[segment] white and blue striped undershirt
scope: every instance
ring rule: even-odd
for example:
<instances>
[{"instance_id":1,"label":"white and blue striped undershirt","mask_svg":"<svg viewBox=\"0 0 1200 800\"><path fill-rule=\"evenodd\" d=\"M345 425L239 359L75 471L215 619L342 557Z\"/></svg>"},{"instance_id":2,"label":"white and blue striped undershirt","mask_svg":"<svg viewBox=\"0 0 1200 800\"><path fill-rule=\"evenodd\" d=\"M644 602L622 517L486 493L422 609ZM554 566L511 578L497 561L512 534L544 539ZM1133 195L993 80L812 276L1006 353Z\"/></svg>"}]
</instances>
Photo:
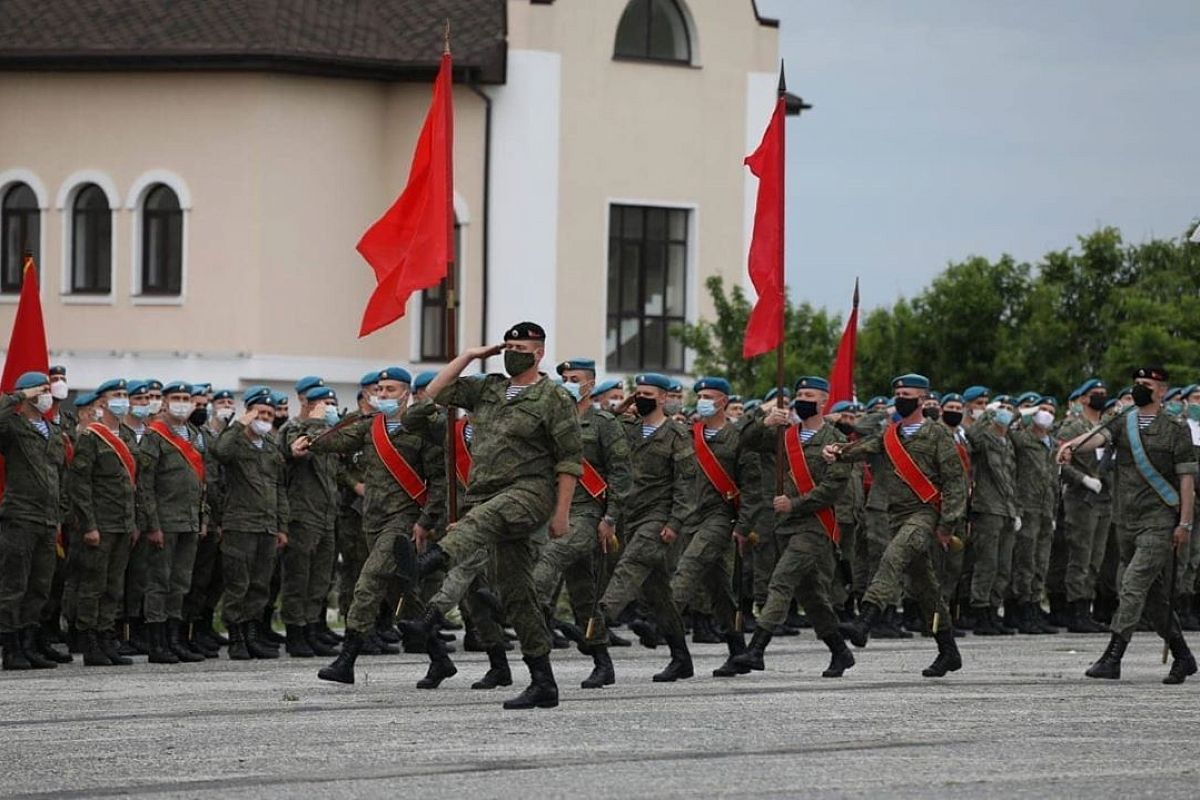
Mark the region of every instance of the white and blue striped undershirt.
<instances>
[{"instance_id":1,"label":"white and blue striped undershirt","mask_svg":"<svg viewBox=\"0 0 1200 800\"><path fill-rule=\"evenodd\" d=\"M802 443L808 443L818 431L814 429L801 428L799 432L799 436Z\"/></svg>"},{"instance_id":2,"label":"white and blue striped undershirt","mask_svg":"<svg viewBox=\"0 0 1200 800\"><path fill-rule=\"evenodd\" d=\"M505 388L506 400L510 401L513 399L525 389L528 388L529 384L521 385L510 384Z\"/></svg>"},{"instance_id":3,"label":"white and blue striped undershirt","mask_svg":"<svg viewBox=\"0 0 1200 800\"><path fill-rule=\"evenodd\" d=\"M464 437L467 443L471 443L473 436L473 424L467 423L464 429Z\"/></svg>"},{"instance_id":4,"label":"white and blue striped undershirt","mask_svg":"<svg viewBox=\"0 0 1200 800\"><path fill-rule=\"evenodd\" d=\"M136 428L130 426L134 433L136 442L140 443L145 433L146 429L144 425Z\"/></svg>"},{"instance_id":5,"label":"white and blue striped undershirt","mask_svg":"<svg viewBox=\"0 0 1200 800\"><path fill-rule=\"evenodd\" d=\"M387 431L389 436L393 434L403 426L402 420L385 420Z\"/></svg>"},{"instance_id":6,"label":"white and blue striped undershirt","mask_svg":"<svg viewBox=\"0 0 1200 800\"><path fill-rule=\"evenodd\" d=\"M44 438L49 439L49 424L43 419L39 418L37 419L31 419L30 423Z\"/></svg>"},{"instance_id":7,"label":"white and blue striped undershirt","mask_svg":"<svg viewBox=\"0 0 1200 800\"><path fill-rule=\"evenodd\" d=\"M1139 430L1147 428L1154 420L1157 415L1150 415L1138 414L1138 426Z\"/></svg>"},{"instance_id":8,"label":"white and blue striped undershirt","mask_svg":"<svg viewBox=\"0 0 1200 800\"><path fill-rule=\"evenodd\" d=\"M721 429L717 428L710 428L706 427L703 434L706 441L712 439L719 433Z\"/></svg>"},{"instance_id":9,"label":"white and blue striped undershirt","mask_svg":"<svg viewBox=\"0 0 1200 800\"><path fill-rule=\"evenodd\" d=\"M179 426L172 425L172 429L175 434L186 441L190 441L190 433L186 425L177 425Z\"/></svg>"},{"instance_id":10,"label":"white and blue striped undershirt","mask_svg":"<svg viewBox=\"0 0 1200 800\"><path fill-rule=\"evenodd\" d=\"M654 435L654 434L661 425L652 425L643 423L642 428L642 434L643 438L648 438Z\"/></svg>"},{"instance_id":11,"label":"white and blue striped undershirt","mask_svg":"<svg viewBox=\"0 0 1200 800\"><path fill-rule=\"evenodd\" d=\"M906 438L911 438L919 429L924 423L923 419L921 422L903 425L901 427L901 433Z\"/></svg>"}]
</instances>

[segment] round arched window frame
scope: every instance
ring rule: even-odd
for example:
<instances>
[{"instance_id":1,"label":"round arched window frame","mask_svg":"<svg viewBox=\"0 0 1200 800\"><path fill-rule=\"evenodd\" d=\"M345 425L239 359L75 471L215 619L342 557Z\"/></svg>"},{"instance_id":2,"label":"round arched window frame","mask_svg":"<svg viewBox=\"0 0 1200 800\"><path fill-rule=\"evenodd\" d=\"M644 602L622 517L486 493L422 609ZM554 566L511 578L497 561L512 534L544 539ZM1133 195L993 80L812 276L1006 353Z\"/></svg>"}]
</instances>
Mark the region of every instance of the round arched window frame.
<instances>
[{"instance_id":1,"label":"round arched window frame","mask_svg":"<svg viewBox=\"0 0 1200 800\"><path fill-rule=\"evenodd\" d=\"M614 59L640 60L680 64L691 64L693 60L693 42L685 11L678 0L629 0L618 24L614 49Z\"/></svg>"},{"instance_id":2,"label":"round arched window frame","mask_svg":"<svg viewBox=\"0 0 1200 800\"><path fill-rule=\"evenodd\" d=\"M148 189L141 204L140 245L141 262L140 267L139 294L149 296L172 296L181 294L183 277L183 210L177 193L168 185L160 183Z\"/></svg>"},{"instance_id":3,"label":"round arched window frame","mask_svg":"<svg viewBox=\"0 0 1200 800\"><path fill-rule=\"evenodd\" d=\"M0 276L0 294L17 294L21 290L25 252L31 253L35 264L40 264L41 211L34 189L23 181L8 185L0 199Z\"/></svg>"}]
</instances>

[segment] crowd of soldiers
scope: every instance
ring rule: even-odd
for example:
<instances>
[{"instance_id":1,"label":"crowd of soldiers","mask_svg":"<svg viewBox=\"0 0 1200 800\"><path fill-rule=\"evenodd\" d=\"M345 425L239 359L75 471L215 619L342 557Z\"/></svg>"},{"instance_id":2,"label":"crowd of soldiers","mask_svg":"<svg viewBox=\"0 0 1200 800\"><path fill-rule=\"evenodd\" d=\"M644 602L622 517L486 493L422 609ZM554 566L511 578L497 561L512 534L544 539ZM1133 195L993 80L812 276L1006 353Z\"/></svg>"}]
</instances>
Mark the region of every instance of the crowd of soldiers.
<instances>
[{"instance_id":1,"label":"crowd of soldiers","mask_svg":"<svg viewBox=\"0 0 1200 800\"><path fill-rule=\"evenodd\" d=\"M610 649L631 646L622 626L647 647L667 646L670 662L652 680L671 683L695 674L688 643L724 643L729 655L713 676L731 678L762 669L770 640L810 628L831 654L823 677L841 677L870 638L932 637L938 653L923 675L938 678L963 667L956 637L1111 632L1109 645L1087 675L1119 679L1122 654L1136 629L1157 632L1174 655L1165 683L1181 683L1197 669L1182 633L1197 629L1198 537L1191 537L1200 428L1200 386L1172 388L1162 367L1136 369L1131 386L1112 395L1099 379L1085 381L1061 406L1051 395L996 395L982 385L939 395L922 374L895 377L889 396L829 404L829 382L815 375L745 403L721 376L696 380L690 407L679 382L656 372L599 384L593 360L572 358L543 373L545 332L527 321L510 328L502 345L468 349L436 374L389 367L365 375L349 411L318 375L298 380L294 417L287 396L260 385L235 393L180 381L113 379L69 402L65 369L26 373L0 402L0 447L6 474L0 512L0 638L4 670L47 669L81 656L84 666L128 665L137 654L159 665L227 658L333 657L318 678L353 684L357 657L403 651L428 656L428 672L417 685L432 690L456 674L453 643L488 654L488 669L471 688L489 689L514 683L507 655L517 640L531 683L504 708L554 707L559 701L549 652L574 646L594 663L583 689L597 689L617 681ZM502 354L506 374L462 376L473 362ZM346 622L342 634L328 626L331 604Z\"/></svg>"}]
</instances>

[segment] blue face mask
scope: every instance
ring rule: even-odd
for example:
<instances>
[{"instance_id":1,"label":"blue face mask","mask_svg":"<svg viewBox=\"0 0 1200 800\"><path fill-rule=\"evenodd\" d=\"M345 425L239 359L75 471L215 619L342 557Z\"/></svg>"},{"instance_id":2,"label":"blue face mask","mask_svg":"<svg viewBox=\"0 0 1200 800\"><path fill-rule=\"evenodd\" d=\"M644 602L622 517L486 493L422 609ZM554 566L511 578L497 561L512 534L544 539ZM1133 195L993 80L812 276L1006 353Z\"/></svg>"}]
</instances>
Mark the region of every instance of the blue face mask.
<instances>
[{"instance_id":1,"label":"blue face mask","mask_svg":"<svg viewBox=\"0 0 1200 800\"><path fill-rule=\"evenodd\" d=\"M994 417L997 424L1003 427L1006 427L1010 426L1013 420L1013 412L1003 408L996 411Z\"/></svg>"},{"instance_id":2,"label":"blue face mask","mask_svg":"<svg viewBox=\"0 0 1200 800\"><path fill-rule=\"evenodd\" d=\"M1169 416L1178 416L1183 413L1183 404L1179 401L1171 401L1166 403L1164 409Z\"/></svg>"},{"instance_id":3,"label":"blue face mask","mask_svg":"<svg viewBox=\"0 0 1200 800\"><path fill-rule=\"evenodd\" d=\"M581 399L581 389L580 384L568 381L563 383L563 387L572 397L577 404Z\"/></svg>"},{"instance_id":4,"label":"blue face mask","mask_svg":"<svg viewBox=\"0 0 1200 800\"><path fill-rule=\"evenodd\" d=\"M1200 404L1194 403L1190 403L1187 407L1187 415L1190 420L1200 421Z\"/></svg>"},{"instance_id":5,"label":"blue face mask","mask_svg":"<svg viewBox=\"0 0 1200 800\"><path fill-rule=\"evenodd\" d=\"M703 418L710 418L717 413L717 408L714 400L706 398L702 398L697 401L696 410L697 414Z\"/></svg>"},{"instance_id":6,"label":"blue face mask","mask_svg":"<svg viewBox=\"0 0 1200 800\"><path fill-rule=\"evenodd\" d=\"M108 410L114 415L119 418L124 416L129 412L130 404L127 398L113 398L108 401Z\"/></svg>"},{"instance_id":7,"label":"blue face mask","mask_svg":"<svg viewBox=\"0 0 1200 800\"><path fill-rule=\"evenodd\" d=\"M151 416L151 409L149 405L140 405L130 407L130 412L133 417L140 420Z\"/></svg>"},{"instance_id":8,"label":"blue face mask","mask_svg":"<svg viewBox=\"0 0 1200 800\"><path fill-rule=\"evenodd\" d=\"M331 426L336 424L339 420L339 415L337 407L332 405L326 405L324 409L324 421Z\"/></svg>"},{"instance_id":9,"label":"blue face mask","mask_svg":"<svg viewBox=\"0 0 1200 800\"><path fill-rule=\"evenodd\" d=\"M392 398L386 399L379 398L376 404L377 410L386 416L393 416L399 409L399 400Z\"/></svg>"}]
</instances>

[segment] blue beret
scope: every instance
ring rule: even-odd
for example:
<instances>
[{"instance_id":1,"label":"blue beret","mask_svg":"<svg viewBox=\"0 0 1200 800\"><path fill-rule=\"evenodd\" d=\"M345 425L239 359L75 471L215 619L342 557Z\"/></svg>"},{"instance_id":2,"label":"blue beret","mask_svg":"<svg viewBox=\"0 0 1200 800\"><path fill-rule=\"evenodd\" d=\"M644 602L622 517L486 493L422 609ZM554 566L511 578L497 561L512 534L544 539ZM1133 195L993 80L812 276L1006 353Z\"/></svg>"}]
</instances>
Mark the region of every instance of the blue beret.
<instances>
[{"instance_id":1,"label":"blue beret","mask_svg":"<svg viewBox=\"0 0 1200 800\"><path fill-rule=\"evenodd\" d=\"M851 401L845 400L834 403L830 410L831 413L839 413L853 410L853 404Z\"/></svg>"},{"instance_id":2,"label":"blue beret","mask_svg":"<svg viewBox=\"0 0 1200 800\"><path fill-rule=\"evenodd\" d=\"M1057 399L1053 396L1043 395L1038 398L1037 402L1039 405L1043 404L1047 404L1051 405L1056 408L1058 407L1058 403Z\"/></svg>"},{"instance_id":3,"label":"blue beret","mask_svg":"<svg viewBox=\"0 0 1200 800\"><path fill-rule=\"evenodd\" d=\"M1109 410L1113 408L1117 403L1117 398L1113 398L1107 400L1104 406L1104 410Z\"/></svg>"},{"instance_id":4,"label":"blue beret","mask_svg":"<svg viewBox=\"0 0 1200 800\"><path fill-rule=\"evenodd\" d=\"M288 404L288 396L280 392L271 390L269 395L268 404L277 408Z\"/></svg>"},{"instance_id":5,"label":"blue beret","mask_svg":"<svg viewBox=\"0 0 1200 800\"><path fill-rule=\"evenodd\" d=\"M812 389L829 392L829 385L827 379L819 376L805 376L798 379L793 387L797 391L801 389Z\"/></svg>"},{"instance_id":6,"label":"blue beret","mask_svg":"<svg viewBox=\"0 0 1200 800\"><path fill-rule=\"evenodd\" d=\"M233 390L227 389L223 389L216 391L213 395L212 400L225 399L234 399L234 394ZM195 391L195 387L193 387L193 391Z\"/></svg>"},{"instance_id":7,"label":"blue beret","mask_svg":"<svg viewBox=\"0 0 1200 800\"><path fill-rule=\"evenodd\" d=\"M741 395L731 394L728 398L728 403L732 404L735 403L743 403L743 399Z\"/></svg>"},{"instance_id":8,"label":"blue beret","mask_svg":"<svg viewBox=\"0 0 1200 800\"><path fill-rule=\"evenodd\" d=\"M953 402L963 403L963 398L961 394L951 392L941 396L941 404L944 405Z\"/></svg>"},{"instance_id":9,"label":"blue beret","mask_svg":"<svg viewBox=\"0 0 1200 800\"><path fill-rule=\"evenodd\" d=\"M756 398L745 402L744 407L744 411L752 411L758 408L762 405L762 401Z\"/></svg>"},{"instance_id":10,"label":"blue beret","mask_svg":"<svg viewBox=\"0 0 1200 800\"><path fill-rule=\"evenodd\" d=\"M258 404L270 404L271 396L272 393L269 387L259 385L247 388L242 395L243 403L247 406Z\"/></svg>"},{"instance_id":11,"label":"blue beret","mask_svg":"<svg viewBox=\"0 0 1200 800\"><path fill-rule=\"evenodd\" d=\"M418 390L427 387L433 380L438 373L434 371L424 371L415 376L412 384L413 388Z\"/></svg>"},{"instance_id":12,"label":"blue beret","mask_svg":"<svg viewBox=\"0 0 1200 800\"><path fill-rule=\"evenodd\" d=\"M1038 403L1040 396L1037 392L1028 391L1021 394L1014 400L1017 405L1022 405L1026 403Z\"/></svg>"},{"instance_id":13,"label":"blue beret","mask_svg":"<svg viewBox=\"0 0 1200 800\"><path fill-rule=\"evenodd\" d=\"M774 400L779 392L778 387L776 387L771 389L764 395L763 400L764 403ZM791 390L784 386L782 394L785 398L790 399L791 397Z\"/></svg>"},{"instance_id":14,"label":"blue beret","mask_svg":"<svg viewBox=\"0 0 1200 800\"><path fill-rule=\"evenodd\" d=\"M999 394L992 398L992 401L996 403L1009 404L1013 404L1013 399L1009 395L1005 394Z\"/></svg>"},{"instance_id":15,"label":"blue beret","mask_svg":"<svg viewBox=\"0 0 1200 800\"><path fill-rule=\"evenodd\" d=\"M889 402L888 398L881 396L873 396L865 404L865 408L869 409L877 405L881 404L885 405Z\"/></svg>"},{"instance_id":16,"label":"blue beret","mask_svg":"<svg viewBox=\"0 0 1200 800\"><path fill-rule=\"evenodd\" d=\"M991 392L988 388L980 385L973 385L963 390L962 394L963 402L968 403L980 398L990 396Z\"/></svg>"},{"instance_id":17,"label":"blue beret","mask_svg":"<svg viewBox=\"0 0 1200 800\"><path fill-rule=\"evenodd\" d=\"M1117 395L1118 399L1132 394L1132 387L1126 386L1119 391Z\"/></svg>"},{"instance_id":18,"label":"blue beret","mask_svg":"<svg viewBox=\"0 0 1200 800\"><path fill-rule=\"evenodd\" d=\"M151 384L149 380L145 379L130 379L127 384L127 390L130 395L136 395L145 394L151 391Z\"/></svg>"},{"instance_id":19,"label":"blue beret","mask_svg":"<svg viewBox=\"0 0 1200 800\"><path fill-rule=\"evenodd\" d=\"M596 371L595 365L595 361L591 359L575 358L571 358L559 363L556 368L557 374L562 375L564 371L573 370L580 370L594 372Z\"/></svg>"},{"instance_id":20,"label":"blue beret","mask_svg":"<svg viewBox=\"0 0 1200 800\"><path fill-rule=\"evenodd\" d=\"M379 370L378 377L378 381L386 380L397 381L402 383L411 384L412 380L411 374L405 369L397 366L392 366Z\"/></svg>"},{"instance_id":21,"label":"blue beret","mask_svg":"<svg viewBox=\"0 0 1200 800\"><path fill-rule=\"evenodd\" d=\"M1093 378L1086 381L1077 388L1078 396L1082 396L1095 389L1099 388L1103 389L1106 388L1105 384L1099 379Z\"/></svg>"},{"instance_id":22,"label":"blue beret","mask_svg":"<svg viewBox=\"0 0 1200 800\"><path fill-rule=\"evenodd\" d=\"M51 365L48 370L48 376L66 376L66 370L65 366L61 365Z\"/></svg>"},{"instance_id":23,"label":"blue beret","mask_svg":"<svg viewBox=\"0 0 1200 800\"><path fill-rule=\"evenodd\" d=\"M668 391L673 392L683 392L683 387L681 381L675 379L671 379L670 386Z\"/></svg>"},{"instance_id":24,"label":"blue beret","mask_svg":"<svg viewBox=\"0 0 1200 800\"><path fill-rule=\"evenodd\" d=\"M1071 391L1068 395L1068 402L1072 402L1078 399L1081 396L1077 387L1076 389Z\"/></svg>"},{"instance_id":25,"label":"blue beret","mask_svg":"<svg viewBox=\"0 0 1200 800\"><path fill-rule=\"evenodd\" d=\"M697 393L702 390L711 390L720 392L726 395L732 394L732 389L729 383L726 379L719 377L702 377L693 384L692 391Z\"/></svg>"},{"instance_id":26,"label":"blue beret","mask_svg":"<svg viewBox=\"0 0 1200 800\"><path fill-rule=\"evenodd\" d=\"M34 371L22 373L18 378L15 387L17 390L21 390L49 384L49 378L47 374Z\"/></svg>"},{"instance_id":27,"label":"blue beret","mask_svg":"<svg viewBox=\"0 0 1200 800\"><path fill-rule=\"evenodd\" d=\"M914 373L904 374L893 379L892 384L892 389L903 388L912 388L929 390L930 386L930 381L925 376Z\"/></svg>"},{"instance_id":28,"label":"blue beret","mask_svg":"<svg viewBox=\"0 0 1200 800\"><path fill-rule=\"evenodd\" d=\"M930 399L940 402L941 396L940 392L934 391L929 392Z\"/></svg>"},{"instance_id":29,"label":"blue beret","mask_svg":"<svg viewBox=\"0 0 1200 800\"><path fill-rule=\"evenodd\" d=\"M305 395L305 399L310 402L313 402L330 398L336 399L336 393L331 387L325 386L316 386L309 389Z\"/></svg>"},{"instance_id":30,"label":"blue beret","mask_svg":"<svg viewBox=\"0 0 1200 800\"><path fill-rule=\"evenodd\" d=\"M162 388L163 395L181 393L192 395L192 388L191 384L178 380L167 382Z\"/></svg>"},{"instance_id":31,"label":"blue beret","mask_svg":"<svg viewBox=\"0 0 1200 800\"><path fill-rule=\"evenodd\" d=\"M621 381L616 379L610 379L597 384L591 393L591 397L595 398L605 393L622 387Z\"/></svg>"},{"instance_id":32,"label":"blue beret","mask_svg":"<svg viewBox=\"0 0 1200 800\"><path fill-rule=\"evenodd\" d=\"M76 408L82 408L95 402L97 398L96 392L87 392L85 393L80 393L74 400L74 404Z\"/></svg>"},{"instance_id":33,"label":"blue beret","mask_svg":"<svg viewBox=\"0 0 1200 800\"><path fill-rule=\"evenodd\" d=\"M109 392L123 390L127 389L127 383L125 379L119 378L113 378L102 383L96 390L96 394L98 398Z\"/></svg>"},{"instance_id":34,"label":"blue beret","mask_svg":"<svg viewBox=\"0 0 1200 800\"><path fill-rule=\"evenodd\" d=\"M1164 401L1174 399L1180 396L1181 387L1172 387L1167 392L1164 397Z\"/></svg>"},{"instance_id":35,"label":"blue beret","mask_svg":"<svg viewBox=\"0 0 1200 800\"><path fill-rule=\"evenodd\" d=\"M376 370L364 374L360 379L360 387L365 387L379 383L380 372Z\"/></svg>"},{"instance_id":36,"label":"blue beret","mask_svg":"<svg viewBox=\"0 0 1200 800\"><path fill-rule=\"evenodd\" d=\"M1196 384L1191 384L1186 386L1181 389L1181 397L1186 398L1200 389L1200 385Z\"/></svg>"},{"instance_id":37,"label":"blue beret","mask_svg":"<svg viewBox=\"0 0 1200 800\"><path fill-rule=\"evenodd\" d=\"M325 385L322 377L312 375L301 377L295 384L295 392L299 395L305 395L312 388Z\"/></svg>"},{"instance_id":38,"label":"blue beret","mask_svg":"<svg viewBox=\"0 0 1200 800\"><path fill-rule=\"evenodd\" d=\"M191 392L192 396L200 396L209 394L212 390L212 385L209 383L193 383L191 386ZM232 390L224 390L229 398L233 398L233 394Z\"/></svg>"},{"instance_id":39,"label":"blue beret","mask_svg":"<svg viewBox=\"0 0 1200 800\"><path fill-rule=\"evenodd\" d=\"M665 391L670 391L673 382L667 376L657 373L644 373L635 376L635 384L639 386L649 386L661 389Z\"/></svg>"}]
</instances>

